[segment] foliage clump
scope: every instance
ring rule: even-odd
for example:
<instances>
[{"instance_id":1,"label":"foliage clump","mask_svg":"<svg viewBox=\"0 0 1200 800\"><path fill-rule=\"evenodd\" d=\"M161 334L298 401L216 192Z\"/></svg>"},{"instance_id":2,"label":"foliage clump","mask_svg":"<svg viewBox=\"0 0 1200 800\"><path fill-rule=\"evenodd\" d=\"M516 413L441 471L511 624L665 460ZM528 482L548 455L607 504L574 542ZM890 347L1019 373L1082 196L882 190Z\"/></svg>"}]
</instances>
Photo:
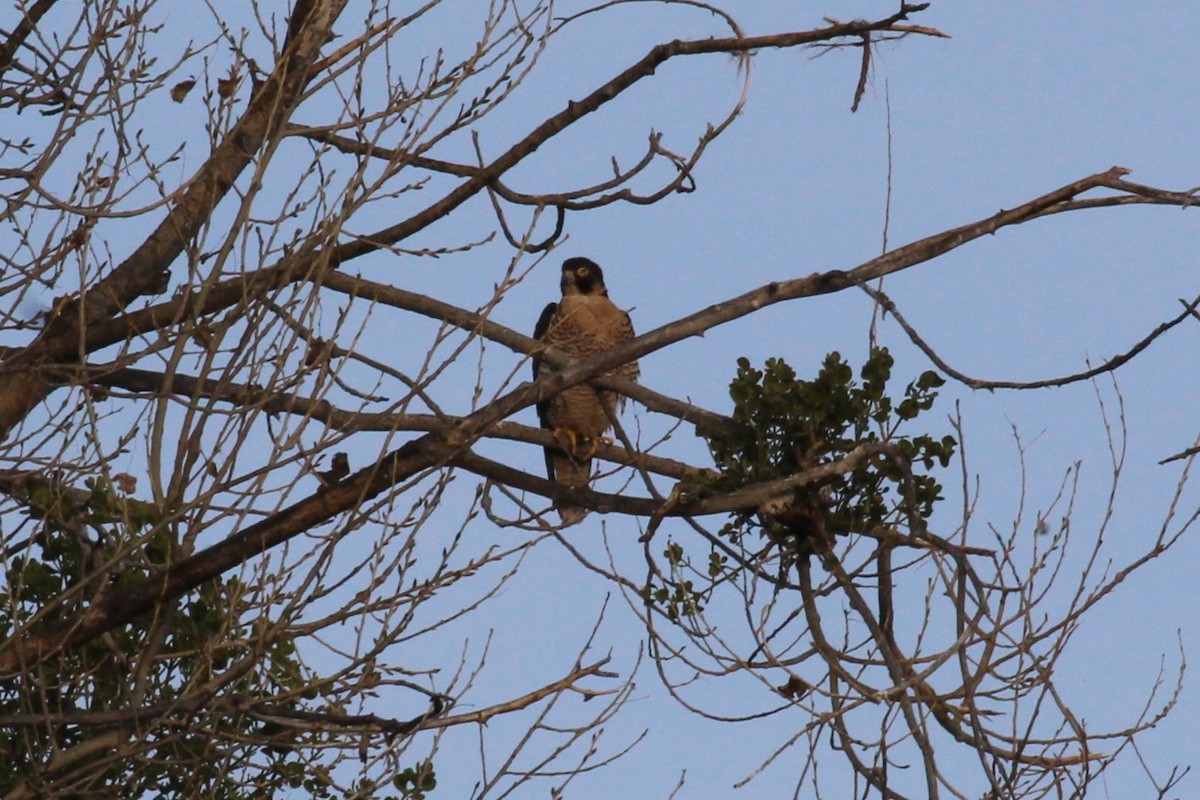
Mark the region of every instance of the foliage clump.
<instances>
[{"instance_id":1,"label":"foliage clump","mask_svg":"<svg viewBox=\"0 0 1200 800\"><path fill-rule=\"evenodd\" d=\"M934 371L925 371L906 386L898 399L888 393L894 360L886 348L875 348L856 374L838 352L829 353L815 378L802 380L782 358L769 358L761 370L742 357L728 391L733 402L732 424L702 424L697 431L708 443L718 474L708 487L722 493L793 478L820 467L831 467L824 477L785 488L759 505L734 512L719 533L733 545L745 545L748 535L758 533L781 552L783 566L830 547L837 537L860 533L884 535L905 519L928 519L943 489L930 470L948 465L957 443L949 434L939 438L929 433L901 434L901 428L932 408L943 379ZM650 583L644 591L647 601L662 607L672 620L701 611L713 585L735 567L717 549L710 552L707 564L694 567L681 545L672 541L663 553L672 575ZM695 578L708 585L701 589Z\"/></svg>"},{"instance_id":2,"label":"foliage clump","mask_svg":"<svg viewBox=\"0 0 1200 800\"><path fill-rule=\"evenodd\" d=\"M176 723L143 735L132 759L115 759L89 777L87 792L127 791L132 796L206 796L224 798L272 797L286 787L306 789L310 797L328 797L329 780L313 773L305 754L287 749L264 754L272 769L261 773L256 788L242 787L238 769L250 766L213 758L213 741L254 737L260 726L253 718L233 713L200 730L189 729L187 707L171 708L197 686L216 681L223 693L255 695L265 692L312 698L297 651L289 640L264 645L239 619L245 588L236 577L206 582L167 611L147 612L131 624L41 662L0 685L0 714L23 722L0 730L0 794L7 795L37 776L53 753L69 753L107 731L122 729L131 741L156 713ZM0 600L0 641L49 630L67 613L139 584L170 566L177 547L155 506L129 496L120 484L136 485L131 477L122 475L113 481L98 477L86 480L86 489L73 489L48 480L19 493L34 532L22 548L10 548ZM256 647L265 647L265 675L246 674L226 682L218 675L249 659Z\"/></svg>"},{"instance_id":3,"label":"foliage clump","mask_svg":"<svg viewBox=\"0 0 1200 800\"><path fill-rule=\"evenodd\" d=\"M899 429L931 408L944 381L936 372L926 371L906 386L898 400L887 393L894 361L886 348L875 348L856 375L838 352L829 353L815 379L802 380L784 360L770 357L761 370L742 357L729 391L734 404L732 425L708 425L700 427L720 474L711 486L722 492L787 478L846 458L864 444L885 443L891 446L859 460L851 469L793 489L791 498L736 512L721 532L735 541L756 530L780 542L795 538L799 516L809 518L810 527L818 522L830 539L896 524L908 493L914 512L927 519L941 495L942 487L928 471L936 464L946 467L957 445L950 435L937 438L929 433L901 434Z\"/></svg>"}]
</instances>

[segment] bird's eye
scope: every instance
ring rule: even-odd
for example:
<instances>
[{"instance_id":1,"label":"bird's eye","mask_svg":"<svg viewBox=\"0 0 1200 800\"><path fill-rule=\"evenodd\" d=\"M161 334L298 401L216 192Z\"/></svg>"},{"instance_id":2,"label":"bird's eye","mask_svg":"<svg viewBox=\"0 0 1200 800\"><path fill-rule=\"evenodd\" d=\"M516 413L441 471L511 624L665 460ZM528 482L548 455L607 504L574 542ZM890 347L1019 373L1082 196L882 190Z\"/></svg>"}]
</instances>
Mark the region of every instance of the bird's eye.
<instances>
[{"instance_id":1,"label":"bird's eye","mask_svg":"<svg viewBox=\"0 0 1200 800\"><path fill-rule=\"evenodd\" d=\"M587 267L580 267L576 269L576 274L580 276L586 276L589 271Z\"/></svg>"}]
</instances>

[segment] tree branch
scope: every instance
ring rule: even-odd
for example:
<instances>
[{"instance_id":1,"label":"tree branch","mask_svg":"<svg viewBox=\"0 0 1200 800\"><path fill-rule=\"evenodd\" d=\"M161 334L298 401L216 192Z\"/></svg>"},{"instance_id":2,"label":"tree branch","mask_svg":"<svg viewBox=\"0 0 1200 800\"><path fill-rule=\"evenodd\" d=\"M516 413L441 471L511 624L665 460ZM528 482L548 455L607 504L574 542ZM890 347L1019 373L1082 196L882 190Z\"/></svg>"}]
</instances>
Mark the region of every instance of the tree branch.
<instances>
[{"instance_id":1,"label":"tree branch","mask_svg":"<svg viewBox=\"0 0 1200 800\"><path fill-rule=\"evenodd\" d=\"M892 315L911 340L938 368L952 378L973 389L1009 389L1024 390L1063 386L1092 378L1105 373L1114 371L1130 361L1148 347L1161 336L1193 315L1200 304L1200 296L1185 306L1185 310L1176 317L1157 326L1146 336L1133 345L1129 350L1104 361L1098 366L1071 375L1025 382L1001 381L971 378L946 363L906 320L894 302L885 293L865 283L858 283L859 287L887 312Z\"/></svg>"},{"instance_id":2,"label":"tree branch","mask_svg":"<svg viewBox=\"0 0 1200 800\"><path fill-rule=\"evenodd\" d=\"M280 58L273 72L258 88L245 113L179 195L160 224L127 259L91 287L83 297L61 305L36 341L8 361L9 383L0 394L0 439L52 390L35 369L46 362L71 362L79 357L80 336L95 320L107 319L159 283L164 272L209 219L214 209L266 142L277 133L306 86L310 68L347 0L319 0L307 15L301 33ZM84 351L89 352L100 346L85 336Z\"/></svg>"}]
</instances>

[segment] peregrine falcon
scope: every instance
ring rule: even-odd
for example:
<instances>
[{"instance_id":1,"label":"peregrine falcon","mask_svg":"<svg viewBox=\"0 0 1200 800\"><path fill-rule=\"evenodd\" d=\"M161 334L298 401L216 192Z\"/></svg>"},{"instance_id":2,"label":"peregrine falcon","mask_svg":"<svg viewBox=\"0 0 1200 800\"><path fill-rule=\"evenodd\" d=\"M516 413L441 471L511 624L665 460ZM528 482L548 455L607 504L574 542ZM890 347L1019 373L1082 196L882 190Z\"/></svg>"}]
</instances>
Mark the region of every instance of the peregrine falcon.
<instances>
[{"instance_id":1,"label":"peregrine falcon","mask_svg":"<svg viewBox=\"0 0 1200 800\"><path fill-rule=\"evenodd\" d=\"M534 338L579 359L634 338L630 317L609 299L601 268L590 259L575 257L564 261L561 280L562 298L560 302L547 304L535 328ZM617 407L617 394L582 383L538 404L537 410L542 427L553 431L563 446L544 449L548 476L573 488L587 487L592 473L592 457L602 437L609 428ZM586 510L575 505L555 504L563 523L569 525L582 519ZM606 375L636 380L640 372L635 360L622 365ZM533 359L534 379L545 369L540 359Z\"/></svg>"}]
</instances>

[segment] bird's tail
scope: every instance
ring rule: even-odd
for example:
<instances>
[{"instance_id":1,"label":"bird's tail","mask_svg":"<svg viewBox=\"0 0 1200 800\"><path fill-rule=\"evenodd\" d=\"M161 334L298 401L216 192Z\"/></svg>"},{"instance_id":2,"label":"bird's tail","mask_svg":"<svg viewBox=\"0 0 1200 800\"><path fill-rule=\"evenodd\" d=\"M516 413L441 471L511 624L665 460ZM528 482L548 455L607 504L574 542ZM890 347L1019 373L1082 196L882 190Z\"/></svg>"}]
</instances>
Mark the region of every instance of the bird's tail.
<instances>
[{"instance_id":1,"label":"bird's tail","mask_svg":"<svg viewBox=\"0 0 1200 800\"><path fill-rule=\"evenodd\" d=\"M572 488L586 488L590 481L592 469L592 459L578 460L560 452L549 453L549 465L553 473L554 479ZM564 525L572 525L582 520L586 513L586 509L576 505L556 501L555 506Z\"/></svg>"}]
</instances>

